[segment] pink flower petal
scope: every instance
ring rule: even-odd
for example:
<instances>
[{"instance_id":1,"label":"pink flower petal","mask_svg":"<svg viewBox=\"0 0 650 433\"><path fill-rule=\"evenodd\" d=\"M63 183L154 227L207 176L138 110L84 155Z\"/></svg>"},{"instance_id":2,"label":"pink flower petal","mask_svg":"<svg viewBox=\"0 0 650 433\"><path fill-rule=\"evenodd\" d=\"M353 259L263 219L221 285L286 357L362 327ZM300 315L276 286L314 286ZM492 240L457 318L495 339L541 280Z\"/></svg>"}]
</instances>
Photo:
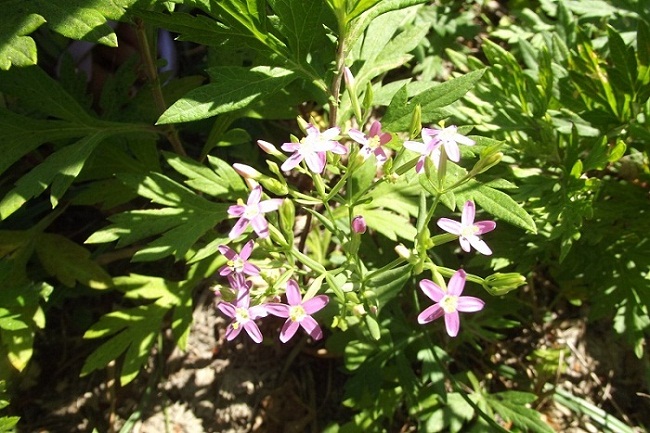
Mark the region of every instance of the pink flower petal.
<instances>
[{"instance_id":1,"label":"pink flower petal","mask_svg":"<svg viewBox=\"0 0 650 433\"><path fill-rule=\"evenodd\" d=\"M254 245L254 240L249 240L242 248L240 254L239 252L239 257L243 260L247 260L250 256L252 252ZM226 256L230 259L233 259L228 256Z\"/></svg>"},{"instance_id":2,"label":"pink flower petal","mask_svg":"<svg viewBox=\"0 0 650 433\"><path fill-rule=\"evenodd\" d=\"M495 229L496 227L496 222L489 220L485 220L487 221L479 221L474 223L474 226L478 227L479 231L476 233L479 235L489 232Z\"/></svg>"},{"instance_id":3,"label":"pink flower petal","mask_svg":"<svg viewBox=\"0 0 650 433\"><path fill-rule=\"evenodd\" d=\"M261 305L256 305L250 308L249 309L249 317L252 319L256 319L268 316L269 312L268 312L266 304L259 304Z\"/></svg>"},{"instance_id":4,"label":"pink flower petal","mask_svg":"<svg viewBox=\"0 0 650 433\"><path fill-rule=\"evenodd\" d=\"M304 309L307 314L312 314L324 308L328 304L329 300L328 296L324 295L319 295L303 302L302 305Z\"/></svg>"},{"instance_id":5,"label":"pink flower petal","mask_svg":"<svg viewBox=\"0 0 650 433\"><path fill-rule=\"evenodd\" d=\"M318 340L323 337L323 333L317 321L310 316L305 316L300 324L303 328L314 340Z\"/></svg>"},{"instance_id":6,"label":"pink flower petal","mask_svg":"<svg viewBox=\"0 0 650 433\"><path fill-rule=\"evenodd\" d=\"M491 249L488 246L485 242L476 236L471 236L468 240L471 245L475 249L480 253L484 255L491 255L492 253Z\"/></svg>"},{"instance_id":7,"label":"pink flower petal","mask_svg":"<svg viewBox=\"0 0 650 433\"><path fill-rule=\"evenodd\" d=\"M416 165L416 171L417 173L421 173L424 169L425 160L426 156L421 156L423 157L420 157Z\"/></svg>"},{"instance_id":8,"label":"pink flower petal","mask_svg":"<svg viewBox=\"0 0 650 433\"><path fill-rule=\"evenodd\" d=\"M449 313L445 314L445 324L447 332L450 337L456 337L458 333L460 326L460 318L458 312Z\"/></svg>"},{"instance_id":9,"label":"pink flower petal","mask_svg":"<svg viewBox=\"0 0 650 433\"><path fill-rule=\"evenodd\" d=\"M461 312L475 312L480 311L484 308L485 302L478 298L470 296L460 296L457 301L457 310Z\"/></svg>"},{"instance_id":10,"label":"pink flower petal","mask_svg":"<svg viewBox=\"0 0 650 433\"><path fill-rule=\"evenodd\" d=\"M316 153L310 153L305 156L305 160L308 167L311 171L318 174L322 173L325 167L326 161L326 157L324 152L320 152Z\"/></svg>"},{"instance_id":11,"label":"pink flower petal","mask_svg":"<svg viewBox=\"0 0 650 433\"><path fill-rule=\"evenodd\" d=\"M281 170L286 172L291 170L300 164L300 162L304 159L303 155L297 152L296 152L287 159L281 166Z\"/></svg>"},{"instance_id":12,"label":"pink flower petal","mask_svg":"<svg viewBox=\"0 0 650 433\"><path fill-rule=\"evenodd\" d=\"M220 302L217 306L217 307L222 313L228 317L233 318L234 318L236 314L236 310L235 306L228 302Z\"/></svg>"},{"instance_id":13,"label":"pink flower petal","mask_svg":"<svg viewBox=\"0 0 650 433\"><path fill-rule=\"evenodd\" d=\"M332 152L332 153L340 155L344 155L348 153L348 149L343 145L335 141L335 145L330 149L328 150Z\"/></svg>"},{"instance_id":14,"label":"pink flower petal","mask_svg":"<svg viewBox=\"0 0 650 433\"><path fill-rule=\"evenodd\" d=\"M334 127L326 130L321 133L320 132L321 139L326 140L335 140L340 134L340 128L338 127Z\"/></svg>"},{"instance_id":15,"label":"pink flower petal","mask_svg":"<svg viewBox=\"0 0 650 433\"><path fill-rule=\"evenodd\" d=\"M302 302L302 296L297 282L293 280L288 280L286 288L286 293L288 304L292 306L300 305Z\"/></svg>"},{"instance_id":16,"label":"pink flower petal","mask_svg":"<svg viewBox=\"0 0 650 433\"><path fill-rule=\"evenodd\" d=\"M455 142L451 141L448 141L444 142L444 149L450 161L456 162L460 161L460 151L458 146Z\"/></svg>"},{"instance_id":17,"label":"pink flower petal","mask_svg":"<svg viewBox=\"0 0 650 433\"><path fill-rule=\"evenodd\" d=\"M426 147L423 143L412 141L404 141L403 146L407 149L421 154L425 153L425 149Z\"/></svg>"},{"instance_id":18,"label":"pink flower petal","mask_svg":"<svg viewBox=\"0 0 650 433\"><path fill-rule=\"evenodd\" d=\"M460 296L463 292L466 281L466 274L464 270L460 269L453 274L448 284L447 294L453 296Z\"/></svg>"},{"instance_id":19,"label":"pink flower petal","mask_svg":"<svg viewBox=\"0 0 650 433\"><path fill-rule=\"evenodd\" d=\"M282 203L284 199L267 199L269 200L260 201L259 206L261 212L266 213L277 210L280 206Z\"/></svg>"},{"instance_id":20,"label":"pink flower petal","mask_svg":"<svg viewBox=\"0 0 650 433\"><path fill-rule=\"evenodd\" d=\"M295 334L299 327L299 322L295 322L289 319L284 323L284 324L281 330L280 337L281 342L285 343L292 338Z\"/></svg>"},{"instance_id":21,"label":"pink flower petal","mask_svg":"<svg viewBox=\"0 0 650 433\"><path fill-rule=\"evenodd\" d=\"M422 311L418 316L418 323L425 324L437 319L445 314L440 304L434 304Z\"/></svg>"},{"instance_id":22,"label":"pink flower petal","mask_svg":"<svg viewBox=\"0 0 650 433\"><path fill-rule=\"evenodd\" d=\"M265 306L267 311L271 314L279 317L288 318L290 314L290 308L288 305L279 303L266 303Z\"/></svg>"},{"instance_id":23,"label":"pink flower petal","mask_svg":"<svg viewBox=\"0 0 650 433\"><path fill-rule=\"evenodd\" d=\"M419 284L421 289L425 295L435 302L440 302L443 297L447 294L436 284L432 281L427 279L423 279Z\"/></svg>"},{"instance_id":24,"label":"pink flower petal","mask_svg":"<svg viewBox=\"0 0 650 433\"><path fill-rule=\"evenodd\" d=\"M243 327L246 331L252 340L256 343L261 343L263 339L263 336L259 328L255 322L251 320L246 322L243 326Z\"/></svg>"},{"instance_id":25,"label":"pink flower petal","mask_svg":"<svg viewBox=\"0 0 650 433\"><path fill-rule=\"evenodd\" d=\"M237 256L237 252L225 245L220 245L219 247L218 245L218 250L229 260L234 260Z\"/></svg>"},{"instance_id":26,"label":"pink flower petal","mask_svg":"<svg viewBox=\"0 0 650 433\"><path fill-rule=\"evenodd\" d=\"M221 267L219 271L219 275L223 276L227 276L231 274L233 271L228 265Z\"/></svg>"},{"instance_id":27,"label":"pink flower petal","mask_svg":"<svg viewBox=\"0 0 650 433\"><path fill-rule=\"evenodd\" d=\"M453 139L458 143L463 144L469 146L473 146L475 143L475 141L461 134L455 134Z\"/></svg>"},{"instance_id":28,"label":"pink flower petal","mask_svg":"<svg viewBox=\"0 0 650 433\"><path fill-rule=\"evenodd\" d=\"M260 271L260 268L253 264L248 262L245 262L243 266L243 272L248 275L259 275Z\"/></svg>"},{"instance_id":29,"label":"pink flower petal","mask_svg":"<svg viewBox=\"0 0 650 433\"><path fill-rule=\"evenodd\" d=\"M230 216L234 216L236 217L240 216L245 212L246 208L245 206L241 205L233 205L229 207L227 211Z\"/></svg>"},{"instance_id":30,"label":"pink flower petal","mask_svg":"<svg viewBox=\"0 0 650 433\"><path fill-rule=\"evenodd\" d=\"M259 185L255 187L254 187L250 194L248 198L247 203L248 206L255 205L259 204L261 197L262 193L262 189Z\"/></svg>"},{"instance_id":31,"label":"pink flower petal","mask_svg":"<svg viewBox=\"0 0 650 433\"><path fill-rule=\"evenodd\" d=\"M474 224L475 214L475 206L473 201L469 200L464 204L461 219L461 224L464 226L470 226Z\"/></svg>"},{"instance_id":32,"label":"pink flower petal","mask_svg":"<svg viewBox=\"0 0 650 433\"><path fill-rule=\"evenodd\" d=\"M365 145L367 145L368 141L368 138L361 131L354 129L350 129L348 132L348 136L353 140L360 144Z\"/></svg>"},{"instance_id":33,"label":"pink flower petal","mask_svg":"<svg viewBox=\"0 0 650 433\"><path fill-rule=\"evenodd\" d=\"M471 249L470 244L471 246L469 239L463 236L462 235L459 239L460 245L461 245L461 249L466 252L470 252Z\"/></svg>"},{"instance_id":34,"label":"pink flower petal","mask_svg":"<svg viewBox=\"0 0 650 433\"><path fill-rule=\"evenodd\" d=\"M374 121L370 127L369 130L369 136L372 137L377 136L381 134L381 123L378 121Z\"/></svg>"},{"instance_id":35,"label":"pink flower petal","mask_svg":"<svg viewBox=\"0 0 650 433\"><path fill-rule=\"evenodd\" d=\"M257 216L250 221L252 227L255 232L261 238L266 238L269 234L268 223L262 214L258 214Z\"/></svg>"},{"instance_id":36,"label":"pink flower petal","mask_svg":"<svg viewBox=\"0 0 650 433\"><path fill-rule=\"evenodd\" d=\"M242 329L241 325L236 328L234 327L232 323L228 325L225 336L227 341L230 341L237 337L240 333Z\"/></svg>"},{"instance_id":37,"label":"pink flower petal","mask_svg":"<svg viewBox=\"0 0 650 433\"><path fill-rule=\"evenodd\" d=\"M289 142L282 144L281 149L287 152L295 152L299 150L300 150L301 143Z\"/></svg>"},{"instance_id":38,"label":"pink flower petal","mask_svg":"<svg viewBox=\"0 0 650 433\"><path fill-rule=\"evenodd\" d=\"M462 226L459 222L446 218L440 218L437 222L438 226L445 231L455 235L460 235L462 230Z\"/></svg>"},{"instance_id":39,"label":"pink flower petal","mask_svg":"<svg viewBox=\"0 0 650 433\"><path fill-rule=\"evenodd\" d=\"M249 222L246 218L242 217L241 217L233 227L229 233L229 237L230 239L234 239L238 237L243 233Z\"/></svg>"}]
</instances>

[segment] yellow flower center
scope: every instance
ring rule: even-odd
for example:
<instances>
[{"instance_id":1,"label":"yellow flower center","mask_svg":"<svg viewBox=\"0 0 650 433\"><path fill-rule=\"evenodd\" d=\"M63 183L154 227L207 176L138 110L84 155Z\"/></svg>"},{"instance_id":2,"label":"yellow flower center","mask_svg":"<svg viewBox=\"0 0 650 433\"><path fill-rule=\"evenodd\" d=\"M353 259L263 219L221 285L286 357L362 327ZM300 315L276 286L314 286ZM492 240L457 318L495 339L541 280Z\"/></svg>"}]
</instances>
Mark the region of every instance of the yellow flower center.
<instances>
[{"instance_id":1,"label":"yellow flower center","mask_svg":"<svg viewBox=\"0 0 650 433\"><path fill-rule=\"evenodd\" d=\"M301 305L296 305L298 306L291 306L289 312L289 317L291 321L295 322L299 322L303 320L307 315L304 309Z\"/></svg>"},{"instance_id":2,"label":"yellow flower center","mask_svg":"<svg viewBox=\"0 0 650 433\"><path fill-rule=\"evenodd\" d=\"M236 308L235 313L235 320L232 324L233 329L237 329L241 323L241 325L242 325L248 321L250 320L249 314L247 309L241 308Z\"/></svg>"},{"instance_id":3,"label":"yellow flower center","mask_svg":"<svg viewBox=\"0 0 650 433\"><path fill-rule=\"evenodd\" d=\"M380 145L380 137L376 135L374 136L369 138L367 145L369 147L374 150L375 149L377 149Z\"/></svg>"},{"instance_id":4,"label":"yellow flower center","mask_svg":"<svg viewBox=\"0 0 650 433\"><path fill-rule=\"evenodd\" d=\"M445 313L452 313L456 311L458 302L458 296L446 295L441 299L440 303L441 307Z\"/></svg>"}]
</instances>

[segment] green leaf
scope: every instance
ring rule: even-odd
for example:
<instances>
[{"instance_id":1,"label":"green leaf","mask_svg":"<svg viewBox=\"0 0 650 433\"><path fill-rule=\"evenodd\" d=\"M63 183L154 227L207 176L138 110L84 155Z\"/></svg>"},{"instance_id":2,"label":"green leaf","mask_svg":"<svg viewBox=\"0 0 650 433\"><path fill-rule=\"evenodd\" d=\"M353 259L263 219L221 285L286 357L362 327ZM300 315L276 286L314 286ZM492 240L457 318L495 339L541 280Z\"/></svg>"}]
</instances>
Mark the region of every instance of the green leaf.
<instances>
[{"instance_id":1,"label":"green leaf","mask_svg":"<svg viewBox=\"0 0 650 433\"><path fill-rule=\"evenodd\" d=\"M228 204L214 203L209 201L163 175L152 171L148 176L136 174L124 174L119 176L125 183L138 192L140 196L145 197L156 203L169 206L161 209L135 210L116 215L110 218L113 224L93 234L87 239L85 243L103 243L118 240L118 246L123 246L155 235L162 234L160 238L153 241L134 255L133 261L153 261L172 254L177 259L181 259L203 235L227 217Z\"/></svg>"},{"instance_id":2,"label":"green leaf","mask_svg":"<svg viewBox=\"0 0 650 433\"><path fill-rule=\"evenodd\" d=\"M111 278L105 270L90 258L90 252L62 235L48 233L44 233L39 235L35 242L35 249L41 263L47 272L57 278L60 282L69 287L74 287L77 281L94 289L106 289L112 286Z\"/></svg>"},{"instance_id":3,"label":"green leaf","mask_svg":"<svg viewBox=\"0 0 650 433\"><path fill-rule=\"evenodd\" d=\"M373 274L371 278L365 284L376 294L380 309L390 300L398 294L404 286L410 277L413 266L408 264L402 266Z\"/></svg>"},{"instance_id":4,"label":"green leaf","mask_svg":"<svg viewBox=\"0 0 650 433\"><path fill-rule=\"evenodd\" d=\"M549 425L542 421L540 413L526 406L536 399L536 395L527 393L515 391L507 391L486 396L485 401L501 416L506 420L513 422L515 426L523 428L536 433L553 433L554 431Z\"/></svg>"},{"instance_id":5,"label":"green leaf","mask_svg":"<svg viewBox=\"0 0 650 433\"><path fill-rule=\"evenodd\" d=\"M37 14L29 14L25 16L20 16L16 15L9 19L5 18L0 22L0 40L4 41L0 46L0 69L7 70L13 65L21 67L35 65L37 61L37 52L36 45L32 38L27 36L47 21L41 16Z\"/></svg>"},{"instance_id":6,"label":"green leaf","mask_svg":"<svg viewBox=\"0 0 650 433\"><path fill-rule=\"evenodd\" d=\"M4 109L0 108L0 135L2 139L0 143L0 152L3 156L0 160L0 174L25 155L34 150L41 144L61 139L84 136L92 132L90 128L66 121L54 120L39 120L13 113Z\"/></svg>"},{"instance_id":7,"label":"green leaf","mask_svg":"<svg viewBox=\"0 0 650 433\"><path fill-rule=\"evenodd\" d=\"M31 66L23 68L12 68L8 71L0 71L0 92L6 93L19 98L20 102L24 105L45 114L85 126L92 125L94 119L61 85L38 66Z\"/></svg>"},{"instance_id":8,"label":"green leaf","mask_svg":"<svg viewBox=\"0 0 650 433\"><path fill-rule=\"evenodd\" d=\"M213 67L209 71L215 82L200 87L191 91L165 111L158 120L157 124L180 123L208 118L220 114L246 108L259 98L272 94L280 90L297 77L288 69L260 66L251 68L230 66L230 67Z\"/></svg>"},{"instance_id":9,"label":"green leaf","mask_svg":"<svg viewBox=\"0 0 650 433\"><path fill-rule=\"evenodd\" d=\"M84 376L97 369L103 368L110 362L126 352L120 374L120 382L122 386L133 380L137 375L139 370L149 357L151 349L160 331L163 319L168 310L154 303L126 310L122 310L110 313L104 316L85 333L84 338L96 338L116 334L89 355L81 369L81 375Z\"/></svg>"},{"instance_id":10,"label":"green leaf","mask_svg":"<svg viewBox=\"0 0 650 433\"><path fill-rule=\"evenodd\" d=\"M215 170L198 163L190 158L181 157L175 154L164 152L164 155L168 163L178 172L189 179L184 182L194 189L198 190L215 197L223 196L230 199L233 187L237 187L238 191L243 191L245 187L240 177L229 164L226 164L214 157L210 157L211 164L215 166Z\"/></svg>"},{"instance_id":11,"label":"green leaf","mask_svg":"<svg viewBox=\"0 0 650 433\"><path fill-rule=\"evenodd\" d=\"M60 199L79 173L92 152L106 137L108 133L103 131L99 131L80 140L74 144L65 147L55 152L16 182L16 187L7 194L0 202L0 218L5 219L21 207L28 200L41 194L51 183L51 198L52 206L55 207Z\"/></svg>"},{"instance_id":12,"label":"green leaf","mask_svg":"<svg viewBox=\"0 0 650 433\"><path fill-rule=\"evenodd\" d=\"M308 64L307 58L332 43L325 38L324 26L333 24L330 16L330 11L322 0L268 0L269 5L277 15L282 34L287 38L287 45L293 56L299 63Z\"/></svg>"},{"instance_id":13,"label":"green leaf","mask_svg":"<svg viewBox=\"0 0 650 433\"><path fill-rule=\"evenodd\" d=\"M397 94L393 99L382 121L385 129L392 131L402 131L407 129L410 124L413 110L416 105L420 105L422 110L422 123L431 123L441 119L446 115L445 107L463 97L481 78L485 71L484 69L474 71L433 87L415 96L405 103L403 101L403 90L397 93L401 96L396 100Z\"/></svg>"},{"instance_id":14,"label":"green leaf","mask_svg":"<svg viewBox=\"0 0 650 433\"><path fill-rule=\"evenodd\" d=\"M461 209L464 202L468 200L472 200L477 204L479 208L504 221L535 233L537 232L535 223L531 216L515 201L508 194L485 185L479 184L474 181L470 181L467 185L453 191L456 195L456 206Z\"/></svg>"},{"instance_id":15,"label":"green leaf","mask_svg":"<svg viewBox=\"0 0 650 433\"><path fill-rule=\"evenodd\" d=\"M417 231L408 218L397 214L387 210L362 206L357 207L358 213L364 217L368 226L390 239L397 242L398 237L411 241L416 237Z\"/></svg>"}]
</instances>

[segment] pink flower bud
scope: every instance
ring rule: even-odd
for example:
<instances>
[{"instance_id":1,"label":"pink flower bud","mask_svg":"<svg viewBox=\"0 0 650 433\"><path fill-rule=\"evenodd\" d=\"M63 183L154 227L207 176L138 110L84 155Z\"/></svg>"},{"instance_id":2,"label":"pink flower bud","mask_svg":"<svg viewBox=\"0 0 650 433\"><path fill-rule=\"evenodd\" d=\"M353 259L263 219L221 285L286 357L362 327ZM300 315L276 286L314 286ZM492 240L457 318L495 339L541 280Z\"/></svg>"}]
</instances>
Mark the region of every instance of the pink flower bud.
<instances>
[{"instance_id":1,"label":"pink flower bud","mask_svg":"<svg viewBox=\"0 0 650 433\"><path fill-rule=\"evenodd\" d=\"M246 179L258 179L263 175L259 171L247 165L238 163L234 163L232 166L235 171L241 176Z\"/></svg>"},{"instance_id":2,"label":"pink flower bud","mask_svg":"<svg viewBox=\"0 0 650 433\"><path fill-rule=\"evenodd\" d=\"M364 218L360 215L353 217L352 224L352 228L354 232L358 234L362 234L366 232L367 228L367 226Z\"/></svg>"},{"instance_id":3,"label":"pink flower bud","mask_svg":"<svg viewBox=\"0 0 650 433\"><path fill-rule=\"evenodd\" d=\"M257 143L260 148L266 153L272 155L281 155L281 152L272 144L266 141L262 140L258 140Z\"/></svg>"},{"instance_id":4,"label":"pink flower bud","mask_svg":"<svg viewBox=\"0 0 650 433\"><path fill-rule=\"evenodd\" d=\"M345 82L348 87L353 87L355 83L355 79L351 71L348 67L344 67L343 71L344 77Z\"/></svg>"}]
</instances>

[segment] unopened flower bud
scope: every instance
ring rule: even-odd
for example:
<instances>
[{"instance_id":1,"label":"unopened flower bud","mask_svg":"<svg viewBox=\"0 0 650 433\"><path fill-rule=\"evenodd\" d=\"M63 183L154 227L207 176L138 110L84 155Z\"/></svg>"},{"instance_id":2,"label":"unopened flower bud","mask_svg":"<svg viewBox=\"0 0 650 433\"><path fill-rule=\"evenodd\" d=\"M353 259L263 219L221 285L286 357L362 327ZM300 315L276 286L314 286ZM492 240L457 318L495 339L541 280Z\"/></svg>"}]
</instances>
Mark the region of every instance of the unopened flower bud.
<instances>
[{"instance_id":1,"label":"unopened flower bud","mask_svg":"<svg viewBox=\"0 0 650 433\"><path fill-rule=\"evenodd\" d=\"M282 153L272 144L266 141L262 140L258 140L257 143L260 148L266 153L272 155L282 155Z\"/></svg>"},{"instance_id":2,"label":"unopened flower bud","mask_svg":"<svg viewBox=\"0 0 650 433\"><path fill-rule=\"evenodd\" d=\"M525 284L527 279L522 275L518 273L501 273L497 272L485 278L483 286L491 295L496 296L503 295Z\"/></svg>"},{"instance_id":3,"label":"unopened flower bud","mask_svg":"<svg viewBox=\"0 0 650 433\"><path fill-rule=\"evenodd\" d=\"M476 175L484 172L496 165L500 162L504 154L500 152L496 152L491 154L486 157L480 159L475 165L472 169L470 174Z\"/></svg>"},{"instance_id":4,"label":"unopened flower bud","mask_svg":"<svg viewBox=\"0 0 650 433\"><path fill-rule=\"evenodd\" d=\"M246 179L258 179L262 177L262 173L251 167L247 165L238 163L234 163L232 166L235 171L241 176Z\"/></svg>"},{"instance_id":5,"label":"unopened flower bud","mask_svg":"<svg viewBox=\"0 0 650 433\"><path fill-rule=\"evenodd\" d=\"M359 317L364 315L367 313L363 304L357 304L352 308L352 312L354 315Z\"/></svg>"},{"instance_id":6,"label":"unopened flower bud","mask_svg":"<svg viewBox=\"0 0 650 433\"><path fill-rule=\"evenodd\" d=\"M411 252L407 247L402 244L398 244L394 249L398 256L408 261L410 261L412 257L412 253Z\"/></svg>"},{"instance_id":7,"label":"unopened flower bud","mask_svg":"<svg viewBox=\"0 0 650 433\"><path fill-rule=\"evenodd\" d=\"M363 216L359 215L353 218L352 223L352 228L354 232L358 234L362 234L366 232L367 228L367 225Z\"/></svg>"},{"instance_id":8,"label":"unopened flower bud","mask_svg":"<svg viewBox=\"0 0 650 433\"><path fill-rule=\"evenodd\" d=\"M355 83L355 79L350 69L346 66L343 70L344 78L346 85L351 88L354 87Z\"/></svg>"}]
</instances>

